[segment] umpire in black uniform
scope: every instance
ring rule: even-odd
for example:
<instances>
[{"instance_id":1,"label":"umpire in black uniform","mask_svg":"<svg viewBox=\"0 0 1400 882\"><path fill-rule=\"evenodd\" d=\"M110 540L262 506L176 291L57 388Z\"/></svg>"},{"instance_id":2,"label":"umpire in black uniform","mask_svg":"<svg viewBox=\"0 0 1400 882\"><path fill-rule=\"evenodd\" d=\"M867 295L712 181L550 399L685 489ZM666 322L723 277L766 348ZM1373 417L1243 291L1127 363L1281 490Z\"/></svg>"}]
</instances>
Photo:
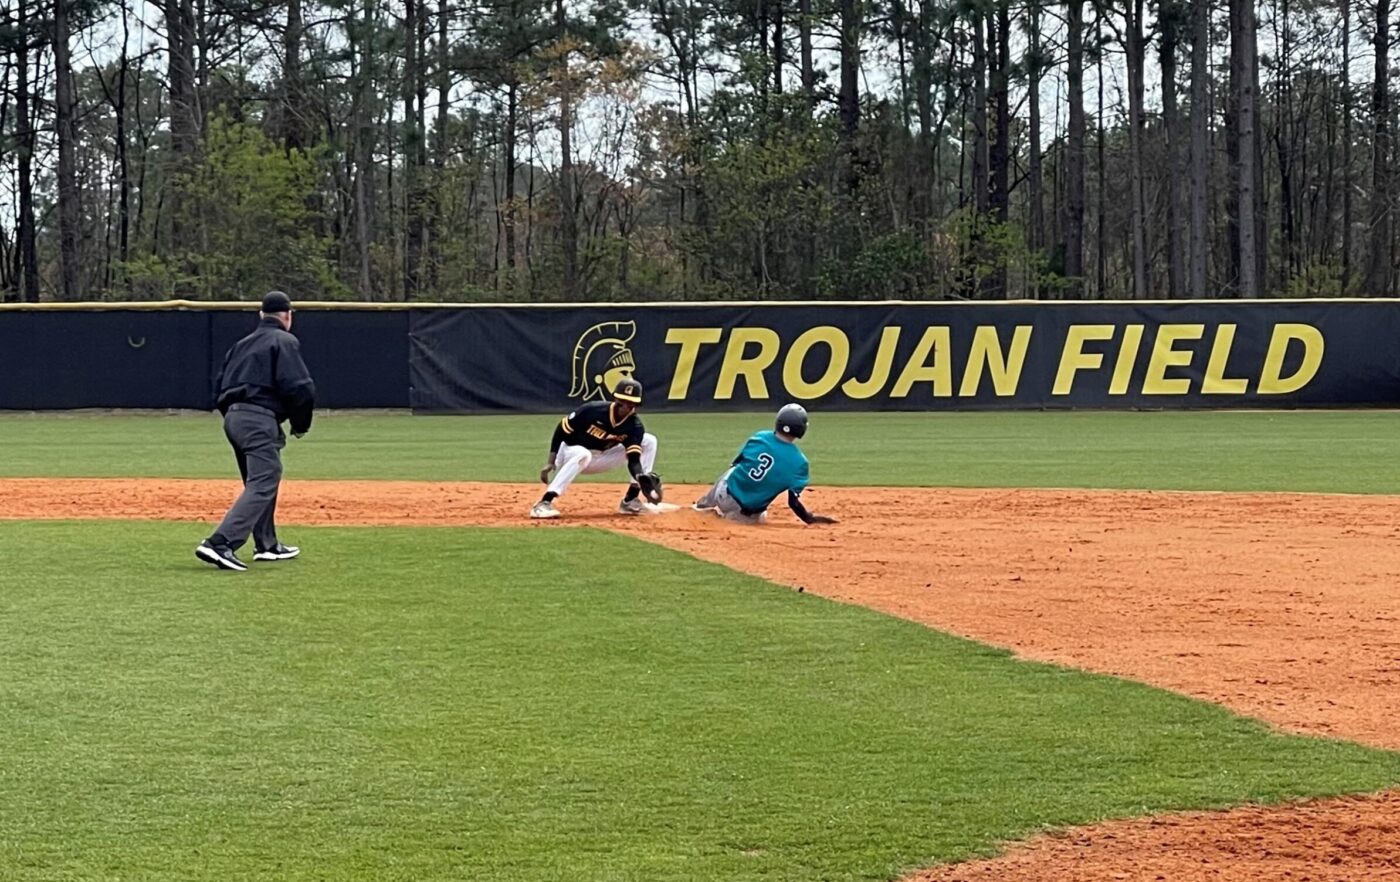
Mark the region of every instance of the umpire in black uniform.
<instances>
[{"instance_id":1,"label":"umpire in black uniform","mask_svg":"<svg viewBox=\"0 0 1400 882\"><path fill-rule=\"evenodd\" d=\"M248 566L235 555L251 533L255 544L254 560L279 561L297 557L300 549L281 544L276 536L275 511L282 470L280 451L286 445L281 423L289 420L292 435L302 437L312 425L315 387L301 355L297 338L290 333L293 311L287 294L273 290L262 299L258 328L235 344L227 353L217 384L217 407L224 415L224 431L234 451L245 488L214 533L196 548L197 559L226 570L245 571Z\"/></svg>"}]
</instances>

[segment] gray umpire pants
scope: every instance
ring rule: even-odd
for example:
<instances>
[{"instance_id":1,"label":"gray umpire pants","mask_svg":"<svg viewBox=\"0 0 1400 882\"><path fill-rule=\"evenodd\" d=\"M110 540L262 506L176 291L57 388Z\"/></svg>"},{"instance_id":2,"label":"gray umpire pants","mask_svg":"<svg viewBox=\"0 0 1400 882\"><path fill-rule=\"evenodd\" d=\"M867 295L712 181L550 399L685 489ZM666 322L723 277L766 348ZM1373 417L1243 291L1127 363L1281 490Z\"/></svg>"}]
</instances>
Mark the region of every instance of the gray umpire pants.
<instances>
[{"instance_id":1,"label":"gray umpire pants","mask_svg":"<svg viewBox=\"0 0 1400 882\"><path fill-rule=\"evenodd\" d=\"M270 549L277 545L275 513L279 488L283 470L280 454L287 440L273 411L255 405L233 404L225 417L224 428L226 436L235 453L244 488L211 538L213 544L224 544L235 550L244 544L251 532L258 550Z\"/></svg>"}]
</instances>

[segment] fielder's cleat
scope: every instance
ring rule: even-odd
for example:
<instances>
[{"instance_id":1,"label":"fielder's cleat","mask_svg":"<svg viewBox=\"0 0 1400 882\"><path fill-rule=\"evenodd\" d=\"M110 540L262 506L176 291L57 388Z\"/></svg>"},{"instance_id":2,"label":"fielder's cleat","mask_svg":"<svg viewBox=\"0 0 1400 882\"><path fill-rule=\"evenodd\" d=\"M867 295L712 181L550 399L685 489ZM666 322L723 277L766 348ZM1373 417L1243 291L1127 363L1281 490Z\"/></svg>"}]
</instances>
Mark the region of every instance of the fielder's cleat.
<instances>
[{"instance_id":1,"label":"fielder's cleat","mask_svg":"<svg viewBox=\"0 0 1400 882\"><path fill-rule=\"evenodd\" d=\"M619 513L625 515L639 515L647 512L646 503L639 497L629 500L625 500L620 503L618 509Z\"/></svg>"},{"instance_id":2,"label":"fielder's cleat","mask_svg":"<svg viewBox=\"0 0 1400 882\"><path fill-rule=\"evenodd\" d=\"M257 551L254 556L254 561L278 561L289 560L298 556L300 552L300 548L293 546L287 546L280 543L272 548L264 550Z\"/></svg>"},{"instance_id":3,"label":"fielder's cleat","mask_svg":"<svg viewBox=\"0 0 1400 882\"><path fill-rule=\"evenodd\" d=\"M247 565L242 562L228 546L213 546L206 540L195 549L195 554L198 559L221 569L241 572L247 570Z\"/></svg>"},{"instance_id":4,"label":"fielder's cleat","mask_svg":"<svg viewBox=\"0 0 1400 882\"><path fill-rule=\"evenodd\" d=\"M551 502L540 501L533 506L530 512L530 517L534 519L552 519L560 517L560 513Z\"/></svg>"}]
</instances>

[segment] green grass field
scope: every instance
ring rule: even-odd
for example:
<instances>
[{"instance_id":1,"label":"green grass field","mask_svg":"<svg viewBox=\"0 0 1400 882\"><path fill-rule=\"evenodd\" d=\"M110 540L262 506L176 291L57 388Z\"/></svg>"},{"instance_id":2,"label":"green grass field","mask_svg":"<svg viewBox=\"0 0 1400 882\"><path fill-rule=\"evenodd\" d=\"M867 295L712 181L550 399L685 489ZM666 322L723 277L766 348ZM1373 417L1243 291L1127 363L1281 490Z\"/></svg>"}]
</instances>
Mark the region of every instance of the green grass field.
<instances>
[{"instance_id":1,"label":"green grass field","mask_svg":"<svg viewBox=\"0 0 1400 882\"><path fill-rule=\"evenodd\" d=\"M0 522L0 880L289 880L535 882L792 882L893 879L915 867L993 852L1003 840L1097 819L1384 788L1400 784L1400 755L1322 739L1285 736L1209 705L1125 681L1013 660L1008 654L875 613L792 592L673 552L597 530L296 528L303 558L234 575L200 567L190 552L204 527L187 523ZM807 448L826 483L1398 491L1394 415L1386 413L817 415ZM548 438L550 418L449 418L330 414L289 450L290 477L532 480ZM0 475L232 476L231 458L212 416L0 416ZM668 481L707 481L761 416L652 416Z\"/></svg>"},{"instance_id":2,"label":"green grass field","mask_svg":"<svg viewBox=\"0 0 1400 882\"><path fill-rule=\"evenodd\" d=\"M812 459L816 483L881 486L1088 487L1141 489L1260 490L1400 493L1400 413L1376 411L1306 412L1114 412L883 414L817 413L804 446ZM311 434L287 445L288 476L303 478L382 478L444 480L535 481L555 422L548 416L456 417L333 413L319 416ZM230 475L231 459L215 415L166 416L0 415L0 476L104 475L201 477ZM764 414L682 415L647 415L646 424L661 440L658 470L669 482L709 482L719 473L748 434L768 424Z\"/></svg>"},{"instance_id":3,"label":"green grass field","mask_svg":"<svg viewBox=\"0 0 1400 882\"><path fill-rule=\"evenodd\" d=\"M298 529L313 554L280 570L263 567L243 579L191 566L189 528L162 524L0 523L0 545L25 567L0 570L0 617L7 629L0 660L0 876L6 879L279 880L882 880L913 867L967 856L1042 827L1165 810L1377 788L1400 779L1400 756L1334 742L1280 736L1216 708L1131 683L1029 663L907 622L791 592L622 537L591 530Z\"/></svg>"}]
</instances>

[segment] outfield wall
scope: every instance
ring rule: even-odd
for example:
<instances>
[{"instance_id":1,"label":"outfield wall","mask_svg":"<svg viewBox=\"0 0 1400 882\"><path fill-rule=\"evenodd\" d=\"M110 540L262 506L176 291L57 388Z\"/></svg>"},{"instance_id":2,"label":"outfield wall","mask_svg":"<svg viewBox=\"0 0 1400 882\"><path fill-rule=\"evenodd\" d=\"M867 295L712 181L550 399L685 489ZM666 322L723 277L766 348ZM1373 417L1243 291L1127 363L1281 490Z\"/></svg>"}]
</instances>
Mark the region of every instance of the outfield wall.
<instances>
[{"instance_id":1,"label":"outfield wall","mask_svg":"<svg viewBox=\"0 0 1400 882\"><path fill-rule=\"evenodd\" d=\"M169 408L210 410L213 406L213 383L227 348L256 325L256 304L239 304L237 309L179 308L97 308L90 306L31 309L0 308L0 409L38 410L84 408ZM308 308L297 313L294 326L326 407L408 407L408 313L401 311L368 312Z\"/></svg>"},{"instance_id":2,"label":"outfield wall","mask_svg":"<svg viewBox=\"0 0 1400 882\"><path fill-rule=\"evenodd\" d=\"M1318 407L1396 406L1400 397L1400 300L1297 301L664 304L470 305L302 304L294 326L318 386L318 404L333 408L411 408L424 412L555 412L575 402L600 398L617 379L631 374L645 383L648 411L767 410L792 399L825 410ZM0 409L143 408L212 409L214 379L226 348L255 325L255 304L174 302L162 304L76 304L0 307Z\"/></svg>"}]
</instances>

